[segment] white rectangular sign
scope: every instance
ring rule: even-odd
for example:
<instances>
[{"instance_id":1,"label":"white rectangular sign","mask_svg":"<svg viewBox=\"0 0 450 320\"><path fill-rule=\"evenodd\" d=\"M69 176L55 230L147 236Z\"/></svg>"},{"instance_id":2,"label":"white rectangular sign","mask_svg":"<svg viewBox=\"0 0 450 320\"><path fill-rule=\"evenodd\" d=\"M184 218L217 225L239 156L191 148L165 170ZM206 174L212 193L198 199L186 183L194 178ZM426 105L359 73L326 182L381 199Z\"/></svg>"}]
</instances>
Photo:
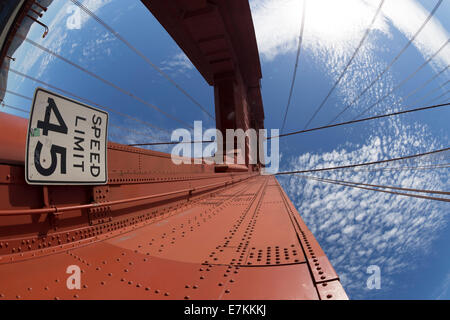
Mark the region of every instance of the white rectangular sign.
<instances>
[{"instance_id":1,"label":"white rectangular sign","mask_svg":"<svg viewBox=\"0 0 450 320\"><path fill-rule=\"evenodd\" d=\"M27 183L44 185L48 184L59 185L75 184L79 185L88 184L107 184L107 134L108 116L106 112L40 88L36 88L29 121L26 150L25 174Z\"/></svg>"}]
</instances>

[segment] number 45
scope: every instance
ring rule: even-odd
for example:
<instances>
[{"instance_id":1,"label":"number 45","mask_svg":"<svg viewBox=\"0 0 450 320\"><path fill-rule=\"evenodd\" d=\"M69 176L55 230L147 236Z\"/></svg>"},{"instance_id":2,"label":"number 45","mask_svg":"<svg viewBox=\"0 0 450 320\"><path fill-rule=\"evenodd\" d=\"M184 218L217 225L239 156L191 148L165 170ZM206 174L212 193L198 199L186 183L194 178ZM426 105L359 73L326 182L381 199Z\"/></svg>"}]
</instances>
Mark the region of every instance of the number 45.
<instances>
[{"instance_id":1,"label":"number 45","mask_svg":"<svg viewBox=\"0 0 450 320\"><path fill-rule=\"evenodd\" d=\"M52 98L48 98L48 105L46 108L45 114L44 121L39 120L37 123L37 127L43 130L43 135L48 137L48 132L51 131L63 134L67 134L68 130L67 126L62 117L58 109L56 104ZM52 145L50 149L51 159L51 163L48 168L44 168L40 162L40 158L43 146L43 145L39 140L34 151L34 160L35 166L37 170L40 174L44 176L48 176L52 175L55 171L57 166L57 154L60 154L61 158L61 174L66 174L66 157L67 151L65 147L60 146L56 145ZM52 111L55 116L57 120L58 124L50 123Z\"/></svg>"}]
</instances>

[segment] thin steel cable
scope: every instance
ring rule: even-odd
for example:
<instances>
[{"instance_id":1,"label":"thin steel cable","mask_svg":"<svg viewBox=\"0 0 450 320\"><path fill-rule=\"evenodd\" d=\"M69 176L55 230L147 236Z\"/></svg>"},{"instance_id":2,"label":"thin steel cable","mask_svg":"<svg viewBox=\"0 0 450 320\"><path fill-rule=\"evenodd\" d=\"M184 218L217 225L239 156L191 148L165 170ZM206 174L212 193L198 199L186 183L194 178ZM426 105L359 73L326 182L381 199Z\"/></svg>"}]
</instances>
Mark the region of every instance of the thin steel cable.
<instances>
[{"instance_id":1,"label":"thin steel cable","mask_svg":"<svg viewBox=\"0 0 450 320\"><path fill-rule=\"evenodd\" d=\"M290 133L282 134L276 136L268 137L267 140L294 135L301 134L314 131L331 128L341 126L362 122L389 117L415 112L433 109L450 106L450 103L445 103L443 104L435 105L406 110L392 113L374 116L366 118L353 120L336 124L328 125L320 127L303 130L291 132Z\"/></svg>"},{"instance_id":2,"label":"thin steel cable","mask_svg":"<svg viewBox=\"0 0 450 320\"><path fill-rule=\"evenodd\" d=\"M104 78L69 60L55 52L21 35L16 36L20 38L37 48L69 64L83 72L91 76L109 86L128 96L145 105L159 112L164 115L168 118L176 121L188 127L194 128L184 121L164 111L158 107L148 102L129 91L124 89L108 80Z\"/></svg>"},{"instance_id":3,"label":"thin steel cable","mask_svg":"<svg viewBox=\"0 0 450 320\"><path fill-rule=\"evenodd\" d=\"M448 95L449 91L450 92L450 89L448 90L439 96L434 98L431 100L429 101L436 101L445 96Z\"/></svg>"},{"instance_id":4,"label":"thin steel cable","mask_svg":"<svg viewBox=\"0 0 450 320\"><path fill-rule=\"evenodd\" d=\"M291 84L288 100L281 129L280 132L282 133L285 127L288 112L292 97L294 87L295 83L298 66L301 50L303 38L304 28L305 23L306 1L307 0L303 0L302 20L301 24L297 51L296 56L296 60L292 79Z\"/></svg>"},{"instance_id":5,"label":"thin steel cable","mask_svg":"<svg viewBox=\"0 0 450 320\"><path fill-rule=\"evenodd\" d=\"M139 56L162 76L165 78L181 92L197 106L202 111L210 118L214 121L214 117L195 99L188 93L166 73L153 63L140 51L132 45L124 38L117 32L94 13L77 0L71 0L72 4L73 3L90 16L100 24L118 39Z\"/></svg>"},{"instance_id":6,"label":"thin steel cable","mask_svg":"<svg viewBox=\"0 0 450 320\"><path fill-rule=\"evenodd\" d=\"M1 102L0 105L4 107L12 109L18 111L23 112L29 114L29 111L21 108L16 107L6 104L3 102Z\"/></svg>"},{"instance_id":7,"label":"thin steel cable","mask_svg":"<svg viewBox=\"0 0 450 320\"><path fill-rule=\"evenodd\" d=\"M157 138L153 136L152 136L147 133L138 131L133 129L117 125L116 125L113 123L109 123L108 125L112 127L114 127L121 130L125 130L134 133L152 138ZM3 105L8 106L8 107L17 109L17 110L29 113L29 111L25 110L19 108L6 105L4 103L0 103ZM16 93L16 95L18 95L25 99L32 101L34 100L30 97L22 95ZM1 87L0 90L2 90Z\"/></svg>"},{"instance_id":8,"label":"thin steel cable","mask_svg":"<svg viewBox=\"0 0 450 320\"><path fill-rule=\"evenodd\" d=\"M0 91L14 95L28 100L32 101L33 99L29 97L22 95L13 91L8 90L1 88L0 87Z\"/></svg>"},{"instance_id":9,"label":"thin steel cable","mask_svg":"<svg viewBox=\"0 0 450 320\"><path fill-rule=\"evenodd\" d=\"M444 164L436 164L425 166L405 167L388 167L372 169L362 169L364 170L358 169L354 170L353 172L368 172L389 171L396 171L417 170L422 170L441 169L450 168L450 163L446 163Z\"/></svg>"},{"instance_id":10,"label":"thin steel cable","mask_svg":"<svg viewBox=\"0 0 450 320\"><path fill-rule=\"evenodd\" d=\"M112 108L101 105L89 99L81 97L73 93L50 84L20 72L14 69L10 68L8 70L18 75L28 79L36 82L53 89L56 90L92 105L94 105L100 108L117 114L121 116L140 123L147 126L160 131L170 134L169 130L164 129L152 124L137 118L135 118L129 115L116 110Z\"/></svg>"},{"instance_id":11,"label":"thin steel cable","mask_svg":"<svg viewBox=\"0 0 450 320\"><path fill-rule=\"evenodd\" d=\"M394 92L404 85L407 82L417 75L417 73L427 65L428 65L431 60L443 50L450 41L450 37L439 49L438 51L434 53L431 57L426 60L422 65L406 78L399 84L393 88L386 94L381 98L356 116L352 120L357 118L363 115L370 110L386 99L388 97Z\"/></svg>"},{"instance_id":12,"label":"thin steel cable","mask_svg":"<svg viewBox=\"0 0 450 320\"><path fill-rule=\"evenodd\" d=\"M429 97L434 93L439 90L444 88L450 81L450 80L447 80L446 82L439 86L429 91L425 96L415 100L411 105L415 105L420 103L425 100ZM434 98L430 101L435 101L442 97L446 95L449 91L447 91L437 97Z\"/></svg>"},{"instance_id":13,"label":"thin steel cable","mask_svg":"<svg viewBox=\"0 0 450 320\"><path fill-rule=\"evenodd\" d=\"M340 112L327 124L330 124L335 121L357 101L387 72L400 57L412 43L431 19L438 8L441 4L443 0L439 0L427 18L418 30L408 42L402 49L399 53L377 77L354 99Z\"/></svg>"},{"instance_id":14,"label":"thin steel cable","mask_svg":"<svg viewBox=\"0 0 450 320\"><path fill-rule=\"evenodd\" d=\"M437 78L443 73L450 67L450 65L447 65L446 67L432 77L420 86L415 89L402 98L403 101L405 101L410 97L418 92L424 88L430 83Z\"/></svg>"},{"instance_id":15,"label":"thin steel cable","mask_svg":"<svg viewBox=\"0 0 450 320\"><path fill-rule=\"evenodd\" d=\"M330 179L321 177L314 177L316 178L324 180L337 182L349 184L356 185L386 189L395 190L413 192L421 193L434 194L446 195L450 195L450 192L437 190L416 189L414 188L407 188L392 186L370 184L359 182L347 181Z\"/></svg>"},{"instance_id":16,"label":"thin steel cable","mask_svg":"<svg viewBox=\"0 0 450 320\"><path fill-rule=\"evenodd\" d=\"M369 34L379 14L384 3L384 0L382 0L379 5L377 10L369 26L366 30L355 51L345 67L344 68L337 80L319 106L304 127L305 130L318 114L329 98L334 91L337 86L341 81L345 74L361 48Z\"/></svg>"},{"instance_id":17,"label":"thin steel cable","mask_svg":"<svg viewBox=\"0 0 450 320\"><path fill-rule=\"evenodd\" d=\"M332 167L324 168L301 170L285 172L280 172L273 175L287 175L294 174L307 173L327 171L350 168L366 166L377 164L392 162L409 159L421 157L425 156L439 153L446 152L450 150L450 148L443 148L445 149L434 150L429 152L411 155L395 158L389 159L370 162L365 163L361 163L348 165Z\"/></svg>"},{"instance_id":18,"label":"thin steel cable","mask_svg":"<svg viewBox=\"0 0 450 320\"><path fill-rule=\"evenodd\" d=\"M206 140L201 141L189 141L191 142L179 141L161 142L144 143L134 144L128 144L128 146L144 146L163 145L167 145L184 144L188 144L207 143L211 143L216 142L213 140Z\"/></svg>"},{"instance_id":19,"label":"thin steel cable","mask_svg":"<svg viewBox=\"0 0 450 320\"><path fill-rule=\"evenodd\" d=\"M134 133L140 136L145 136L150 138L155 139L156 137L148 133L140 131L130 128L114 124L115 123L109 123L108 125L115 128L122 130L124 130L129 132Z\"/></svg>"},{"instance_id":20,"label":"thin steel cable","mask_svg":"<svg viewBox=\"0 0 450 320\"><path fill-rule=\"evenodd\" d=\"M423 199L439 201L446 202L450 202L450 198L443 198L426 196L415 194L398 192L396 191L391 191L374 188L368 187L358 184L354 184L344 181L325 179L308 176L300 175L300 177L311 180L339 185L356 188L365 190L374 191L392 194Z\"/></svg>"}]
</instances>

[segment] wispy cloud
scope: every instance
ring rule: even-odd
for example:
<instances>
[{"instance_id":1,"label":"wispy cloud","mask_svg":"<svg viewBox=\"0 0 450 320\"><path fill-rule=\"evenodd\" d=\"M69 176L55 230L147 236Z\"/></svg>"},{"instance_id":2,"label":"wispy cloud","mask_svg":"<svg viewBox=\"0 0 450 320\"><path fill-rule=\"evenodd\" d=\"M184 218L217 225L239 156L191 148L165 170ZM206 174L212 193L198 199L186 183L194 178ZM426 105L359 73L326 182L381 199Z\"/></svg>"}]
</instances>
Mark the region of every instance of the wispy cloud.
<instances>
[{"instance_id":1,"label":"wispy cloud","mask_svg":"<svg viewBox=\"0 0 450 320\"><path fill-rule=\"evenodd\" d=\"M375 13L380 0L348 0L344 1L326 0L307 1L306 11L306 20L303 45L305 49L320 55L331 52L340 59L345 58L352 53ZM296 51L302 8L302 0L252 0L251 6L259 50L263 57L268 60L272 60L278 55ZM415 0L397 0L395 1L385 1L381 14L376 21L373 29L384 35L392 37L391 24L410 39L430 13ZM437 19L433 18L427 25L413 44L426 57L430 56L447 40L449 35ZM438 62L446 65L450 63L450 48L446 48L439 57Z\"/></svg>"},{"instance_id":2,"label":"wispy cloud","mask_svg":"<svg viewBox=\"0 0 450 320\"><path fill-rule=\"evenodd\" d=\"M344 285L352 298L376 297L377 291L369 291L366 287L366 268L371 265L379 265L382 272L382 291L386 292L401 284L395 282L395 275L406 273L414 269L420 259L426 256L433 243L448 222L449 210L448 205L437 202L356 189L306 180L295 176L281 179L281 181L308 226L318 239L341 277ZM396 119L391 119L381 124L366 142L360 145L348 143L331 151L322 153L307 153L291 159L287 169L292 170L333 166L372 161L427 151L440 148L440 142L430 134L429 128L418 124L406 125ZM375 184L435 190L448 190L450 173L449 169L405 171L370 171L361 169L335 171L318 175L325 178ZM392 166L402 166L420 163L438 163L444 157L449 158L447 154L443 156L426 157L419 160L412 160L388 165Z\"/></svg>"},{"instance_id":3,"label":"wispy cloud","mask_svg":"<svg viewBox=\"0 0 450 320\"><path fill-rule=\"evenodd\" d=\"M433 297L434 299L439 300L446 299L446 300L450 299L450 272L449 272L444 279L441 284L437 289L434 296Z\"/></svg>"},{"instance_id":4,"label":"wispy cloud","mask_svg":"<svg viewBox=\"0 0 450 320\"><path fill-rule=\"evenodd\" d=\"M71 34L69 33L78 32L79 29L68 29L66 22L70 15L74 14L74 11L68 9L74 5L69 2L62 6L51 21L49 28L51 31L45 39L35 40L43 46L59 54L61 53ZM27 73L40 62L37 72L37 77L41 77L50 63L56 59L56 58L36 48L32 48L31 50L27 50L23 61L20 65L20 72ZM94 13L100 10L104 6L112 0L84 0L82 4L90 9ZM80 28L82 28L91 17L79 10L80 16ZM95 44L100 45L105 41L109 40L110 37L103 36L97 40L101 42Z\"/></svg>"},{"instance_id":5,"label":"wispy cloud","mask_svg":"<svg viewBox=\"0 0 450 320\"><path fill-rule=\"evenodd\" d=\"M191 62L188 58L183 52L180 52L172 56L170 60L166 60L162 61L161 65L162 65L161 69L165 71L168 71L175 75L178 73L185 74L188 76L187 72L193 69L194 69L194 67Z\"/></svg>"},{"instance_id":6,"label":"wispy cloud","mask_svg":"<svg viewBox=\"0 0 450 320\"><path fill-rule=\"evenodd\" d=\"M161 142L170 141L170 135L167 133L165 133L147 126L141 125L133 121L125 119L126 120L121 121L119 125L116 125L120 122L114 122L109 125L109 132L111 141L127 145L131 144L146 143ZM157 145L155 146L145 146L141 147L157 151L163 152L170 153L172 146L170 145Z\"/></svg>"}]
</instances>

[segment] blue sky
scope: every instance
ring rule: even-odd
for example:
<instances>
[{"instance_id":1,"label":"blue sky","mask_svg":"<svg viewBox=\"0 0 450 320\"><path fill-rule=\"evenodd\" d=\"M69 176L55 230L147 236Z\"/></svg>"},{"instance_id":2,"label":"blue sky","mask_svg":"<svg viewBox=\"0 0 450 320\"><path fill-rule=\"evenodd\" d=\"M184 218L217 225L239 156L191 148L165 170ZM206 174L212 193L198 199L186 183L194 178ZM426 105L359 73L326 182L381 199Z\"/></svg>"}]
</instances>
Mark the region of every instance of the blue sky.
<instances>
[{"instance_id":1,"label":"blue sky","mask_svg":"<svg viewBox=\"0 0 450 320\"><path fill-rule=\"evenodd\" d=\"M296 177L284 177L279 179L307 224L313 232L335 267L350 297L357 299L450 299L449 204L396 196L309 181ZM51 28L47 38L41 39L42 27L33 24L28 37L192 125L194 120L204 120L204 127L215 126L185 96L96 22L82 14L81 29L68 29L66 23L71 13L69 0L54 0L43 20ZM378 160L448 147L450 111L446 108L390 119L285 138L280 141L281 171L312 168ZM303 44L295 86L285 131L302 129L331 87L355 49L379 4L379 0L314 0L307 3ZM371 82L393 59L421 25L437 1L426 0L386 0L372 32L342 81L310 126L325 125ZM252 0L251 5L262 65L262 90L267 128L280 128L287 102L294 64L303 0ZM213 91L161 26L139 1L84 0L85 5L96 13L167 73L213 114L214 106ZM11 67L102 105L130 115L171 131L181 125L157 112L63 62L55 59L25 43L16 52ZM413 72L448 40L450 32L450 1L444 0L433 18L410 47L376 85L339 119L348 121L392 89ZM402 98L450 64L450 46L447 46L431 63L368 114L377 114L399 109L425 97L421 105L448 91L449 69L404 102ZM333 179L427 189L449 190L448 178L450 171L446 169L406 171L343 171L317 175ZM168 134L110 112L110 124L127 128L111 127L111 140L123 143L133 143L169 140ZM10 73L8 81L8 89L31 97L37 84ZM381 268L382 286L380 290L366 289L367 267L375 264ZM448 162L449 154L389 165L402 167ZM26 109L30 108L30 101L7 94L4 103ZM448 94L434 102L447 102ZM15 111L4 109L14 114L28 116ZM161 151L169 151L169 147L160 147ZM443 85L431 95L425 95Z\"/></svg>"}]
</instances>

